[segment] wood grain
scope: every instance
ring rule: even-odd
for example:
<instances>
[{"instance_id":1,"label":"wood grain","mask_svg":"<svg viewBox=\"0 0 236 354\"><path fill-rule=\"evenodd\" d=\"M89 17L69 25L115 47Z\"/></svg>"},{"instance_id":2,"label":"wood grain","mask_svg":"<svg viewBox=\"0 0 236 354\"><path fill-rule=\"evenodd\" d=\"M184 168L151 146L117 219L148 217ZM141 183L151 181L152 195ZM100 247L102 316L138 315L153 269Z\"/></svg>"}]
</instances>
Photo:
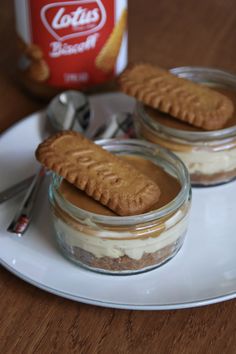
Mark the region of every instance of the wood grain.
<instances>
[{"instance_id":1,"label":"wood grain","mask_svg":"<svg viewBox=\"0 0 236 354\"><path fill-rule=\"evenodd\" d=\"M236 353L236 339L235 332L236 304L235 300L199 308L174 311L133 311L102 308L82 304L64 299L45 292L22 281L2 268L0 272L0 353L26 354L31 353L61 353L100 354L121 353L196 354L232 354ZM235 49L236 27L235 1L231 0L207 0L203 1L187 0L151 0L147 1L129 0L129 61L148 61L166 68L183 65L212 66L236 72L236 53ZM26 94L18 84L15 72L15 45L13 1L2 0L0 15L0 97L1 103L0 132L28 114L44 106L44 104Z\"/></svg>"}]
</instances>

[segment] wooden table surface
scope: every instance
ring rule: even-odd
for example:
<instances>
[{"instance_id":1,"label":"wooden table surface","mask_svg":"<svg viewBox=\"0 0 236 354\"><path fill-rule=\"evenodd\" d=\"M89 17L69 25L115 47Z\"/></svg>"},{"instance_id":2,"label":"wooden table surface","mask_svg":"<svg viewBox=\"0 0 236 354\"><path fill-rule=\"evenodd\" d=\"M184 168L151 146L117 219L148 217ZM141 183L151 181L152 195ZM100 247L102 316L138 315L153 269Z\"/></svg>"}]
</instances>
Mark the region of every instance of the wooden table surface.
<instances>
[{"instance_id":1,"label":"wooden table surface","mask_svg":"<svg viewBox=\"0 0 236 354\"><path fill-rule=\"evenodd\" d=\"M0 276L0 354L11 353L108 353L188 353L236 353L236 301L232 300L199 308L167 311L139 311L102 308L75 302L47 293L19 279L1 267ZM236 52L235 48L236 32L236 5L234 0L151 0L147 1L137 0L129 0L129 61L147 61L167 68L175 66L192 65L219 67L236 73ZM0 21L0 132L28 114L41 108L43 104L24 93L18 85L15 75L15 45L13 0L1 0Z\"/></svg>"}]
</instances>

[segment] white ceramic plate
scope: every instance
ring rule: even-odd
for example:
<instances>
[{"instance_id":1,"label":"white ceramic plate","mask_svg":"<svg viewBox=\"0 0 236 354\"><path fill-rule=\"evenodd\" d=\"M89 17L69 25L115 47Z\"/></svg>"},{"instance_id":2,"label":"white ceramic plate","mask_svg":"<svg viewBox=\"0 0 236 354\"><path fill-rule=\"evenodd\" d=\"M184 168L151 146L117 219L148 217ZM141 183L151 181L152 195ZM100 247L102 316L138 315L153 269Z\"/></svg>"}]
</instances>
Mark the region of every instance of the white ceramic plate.
<instances>
[{"instance_id":1,"label":"white ceramic plate","mask_svg":"<svg viewBox=\"0 0 236 354\"><path fill-rule=\"evenodd\" d=\"M193 202L189 228L183 248L174 258L164 265L152 271L138 275L126 276L113 276L103 275L82 269L65 259L59 251L53 236L52 226L50 221L47 197L47 181L43 187L36 206L33 222L24 237L20 238L5 231L22 196L0 205L0 257L2 265L17 276L40 288L63 297L86 303L107 307L133 309L157 310L186 308L211 304L236 297L236 181L227 184L215 187L193 189ZM41 138L39 132L39 127L44 119L43 113L36 113L14 126L1 136L0 143L0 191L36 171L37 165L34 159L34 151ZM98 107L96 120L115 111L132 109L133 102L123 95L119 94L110 94L93 98L92 104Z\"/></svg>"}]
</instances>

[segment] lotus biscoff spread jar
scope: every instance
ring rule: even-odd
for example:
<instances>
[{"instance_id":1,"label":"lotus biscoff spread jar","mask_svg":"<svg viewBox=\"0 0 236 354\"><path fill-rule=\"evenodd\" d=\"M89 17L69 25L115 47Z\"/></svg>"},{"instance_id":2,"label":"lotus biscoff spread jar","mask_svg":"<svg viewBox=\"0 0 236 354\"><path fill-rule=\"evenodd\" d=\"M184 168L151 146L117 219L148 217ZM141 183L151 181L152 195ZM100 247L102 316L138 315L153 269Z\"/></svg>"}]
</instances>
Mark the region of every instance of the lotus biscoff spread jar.
<instances>
[{"instance_id":1,"label":"lotus biscoff spread jar","mask_svg":"<svg viewBox=\"0 0 236 354\"><path fill-rule=\"evenodd\" d=\"M62 89L76 89L83 90L101 86L109 82L124 69L127 64L127 0L77 0L73 1L49 0L15 0L17 38L19 50L19 58L18 65L21 77L25 86L34 94L44 97L50 97Z\"/></svg>"}]
</instances>

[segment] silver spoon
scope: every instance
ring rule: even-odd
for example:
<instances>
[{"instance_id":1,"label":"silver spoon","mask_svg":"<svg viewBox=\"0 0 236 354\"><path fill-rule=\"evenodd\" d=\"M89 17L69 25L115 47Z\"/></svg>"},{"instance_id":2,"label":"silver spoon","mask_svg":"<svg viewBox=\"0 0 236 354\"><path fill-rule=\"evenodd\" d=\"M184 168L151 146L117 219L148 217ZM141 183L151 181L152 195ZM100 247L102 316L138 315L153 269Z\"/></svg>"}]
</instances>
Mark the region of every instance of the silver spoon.
<instances>
[{"instance_id":1,"label":"silver spoon","mask_svg":"<svg viewBox=\"0 0 236 354\"><path fill-rule=\"evenodd\" d=\"M51 101L46 111L47 116L54 131L62 130L73 129L76 122L78 130L85 133L88 126L90 113L88 100L83 93L75 91L68 91L60 94ZM41 167L39 171L35 176L32 181L21 204L7 230L20 236L24 234L28 227L32 218L33 207L41 184L46 174L45 168Z\"/></svg>"}]
</instances>

